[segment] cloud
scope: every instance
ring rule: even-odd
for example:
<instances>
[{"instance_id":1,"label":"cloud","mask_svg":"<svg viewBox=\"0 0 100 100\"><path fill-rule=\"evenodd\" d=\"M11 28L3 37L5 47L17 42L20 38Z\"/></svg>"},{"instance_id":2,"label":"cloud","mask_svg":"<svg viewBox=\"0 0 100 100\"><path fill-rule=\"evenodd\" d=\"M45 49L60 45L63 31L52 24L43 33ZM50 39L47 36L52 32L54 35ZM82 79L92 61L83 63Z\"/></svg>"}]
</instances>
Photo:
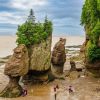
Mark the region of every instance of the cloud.
<instances>
[{"instance_id":1,"label":"cloud","mask_svg":"<svg viewBox=\"0 0 100 100\"><path fill-rule=\"evenodd\" d=\"M1 12L0 15L0 23L6 23L13 24L17 24L15 25L22 23L23 21L24 14L23 16L21 16L16 14L12 12L13 13L9 12L11 13L7 12Z\"/></svg>"},{"instance_id":2,"label":"cloud","mask_svg":"<svg viewBox=\"0 0 100 100\"><path fill-rule=\"evenodd\" d=\"M54 29L53 33L55 34L62 33L67 33L69 32L73 34L75 33L73 32L78 33L83 33L83 29L80 25L80 19L81 11L84 0L0 0L0 30L1 28L5 29L5 34L8 29L11 31L12 30L13 32L16 31L16 26L17 28L18 24L21 24L26 21L27 17L29 14L29 10L32 8L35 12L36 20L42 21L42 23L46 14L48 15L49 19L53 21Z\"/></svg>"},{"instance_id":3,"label":"cloud","mask_svg":"<svg viewBox=\"0 0 100 100\"><path fill-rule=\"evenodd\" d=\"M28 8L29 9L34 7L35 6L43 6L47 4L47 0L10 0L9 4L12 5L10 7L19 9L22 10L20 9L24 10Z\"/></svg>"}]
</instances>

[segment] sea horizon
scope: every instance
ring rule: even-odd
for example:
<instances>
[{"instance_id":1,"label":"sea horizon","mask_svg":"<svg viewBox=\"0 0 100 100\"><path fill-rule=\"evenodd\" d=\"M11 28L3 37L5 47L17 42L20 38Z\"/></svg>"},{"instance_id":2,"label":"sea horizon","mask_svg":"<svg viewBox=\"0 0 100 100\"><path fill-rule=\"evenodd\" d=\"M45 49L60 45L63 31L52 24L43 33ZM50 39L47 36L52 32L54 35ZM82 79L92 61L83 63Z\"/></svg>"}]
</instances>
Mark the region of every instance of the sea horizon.
<instances>
[{"instance_id":1,"label":"sea horizon","mask_svg":"<svg viewBox=\"0 0 100 100\"><path fill-rule=\"evenodd\" d=\"M0 57L4 57L12 54L13 52L13 50L17 45L16 41L17 37L16 35L0 35ZM82 45L85 40L85 36L81 36L67 35L65 36L61 35L63 36L59 35L61 36L58 35L54 36L56 35L52 35L52 43L51 52L56 42L57 43L59 40L59 38L66 38L66 45L64 46L73 46Z\"/></svg>"}]
</instances>

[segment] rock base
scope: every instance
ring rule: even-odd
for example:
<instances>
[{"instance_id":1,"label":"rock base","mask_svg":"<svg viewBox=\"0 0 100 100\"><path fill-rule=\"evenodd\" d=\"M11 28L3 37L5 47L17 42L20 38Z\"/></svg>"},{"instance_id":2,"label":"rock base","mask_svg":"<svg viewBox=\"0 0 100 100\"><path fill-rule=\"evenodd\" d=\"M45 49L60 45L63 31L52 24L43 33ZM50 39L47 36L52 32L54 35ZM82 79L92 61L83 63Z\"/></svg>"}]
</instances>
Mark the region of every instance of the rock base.
<instances>
[{"instance_id":1,"label":"rock base","mask_svg":"<svg viewBox=\"0 0 100 100\"><path fill-rule=\"evenodd\" d=\"M4 90L0 93L0 97L2 97L13 98L18 97L22 95L22 89L20 85L18 84L20 77L14 77L16 78L10 77L9 76L10 80L8 84Z\"/></svg>"}]
</instances>

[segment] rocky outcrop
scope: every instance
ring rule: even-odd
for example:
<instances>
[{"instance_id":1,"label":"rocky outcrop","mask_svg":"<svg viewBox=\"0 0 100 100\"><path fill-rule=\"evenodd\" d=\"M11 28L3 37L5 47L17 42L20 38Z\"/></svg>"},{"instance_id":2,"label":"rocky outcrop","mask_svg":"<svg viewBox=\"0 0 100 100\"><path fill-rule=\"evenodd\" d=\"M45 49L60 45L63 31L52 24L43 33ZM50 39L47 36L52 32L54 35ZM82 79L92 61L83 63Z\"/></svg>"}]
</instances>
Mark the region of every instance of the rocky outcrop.
<instances>
[{"instance_id":1,"label":"rocky outcrop","mask_svg":"<svg viewBox=\"0 0 100 100\"><path fill-rule=\"evenodd\" d=\"M89 40L89 36L87 34L86 37L85 41L81 47L80 50L81 53L84 53L86 49L86 46Z\"/></svg>"},{"instance_id":2,"label":"rocky outcrop","mask_svg":"<svg viewBox=\"0 0 100 100\"><path fill-rule=\"evenodd\" d=\"M0 94L1 97L7 97L11 98L21 96L22 92L22 88L19 84L18 82L19 82L20 77L13 77L9 76L9 80L10 78L8 85L6 87Z\"/></svg>"},{"instance_id":3,"label":"rocky outcrop","mask_svg":"<svg viewBox=\"0 0 100 100\"><path fill-rule=\"evenodd\" d=\"M52 61L52 68L51 68L53 72L59 74L59 73L63 73L63 67L66 60L65 47L66 39L60 38L60 39L55 45L52 52L51 63Z\"/></svg>"},{"instance_id":4,"label":"rocky outcrop","mask_svg":"<svg viewBox=\"0 0 100 100\"><path fill-rule=\"evenodd\" d=\"M15 77L20 76L25 76L23 75L27 74L29 67L29 62L28 51L25 45L22 44L20 45L14 49L14 53L8 61L5 66L5 68L4 73L9 76Z\"/></svg>"},{"instance_id":5,"label":"rocky outcrop","mask_svg":"<svg viewBox=\"0 0 100 100\"><path fill-rule=\"evenodd\" d=\"M42 41L41 43L32 45L28 47L27 47L23 44L21 44L17 47L14 49L14 53L13 54L9 59L5 66L4 73L5 75L9 76L9 80L10 79L8 84L6 88L4 89L0 95L0 96L5 97L17 97L21 95L22 91L22 89L20 85L19 84L19 80L22 75L22 80L23 82L26 77L28 80L35 81L35 80L44 81L48 79L48 72L51 67L51 39L52 39L50 35L47 39Z\"/></svg>"},{"instance_id":6,"label":"rocky outcrop","mask_svg":"<svg viewBox=\"0 0 100 100\"><path fill-rule=\"evenodd\" d=\"M100 77L100 60L96 60L95 62L90 62L87 60L86 59L85 65L87 70L91 72L92 73L94 77Z\"/></svg>"},{"instance_id":7,"label":"rocky outcrop","mask_svg":"<svg viewBox=\"0 0 100 100\"><path fill-rule=\"evenodd\" d=\"M47 39L38 44L35 44L28 48L29 54L29 59L30 57L29 64L29 69L28 74L23 77L23 81L26 82L30 82L28 81L33 82L35 81L35 80L40 82L40 81L44 82L44 81L48 80L48 72L50 71L51 65L51 42L52 38L50 35Z\"/></svg>"},{"instance_id":8,"label":"rocky outcrop","mask_svg":"<svg viewBox=\"0 0 100 100\"><path fill-rule=\"evenodd\" d=\"M50 35L47 40L40 43L41 44L36 44L31 47L30 63L30 70L37 71L45 71L49 69L50 69L51 65L51 39L52 39Z\"/></svg>"},{"instance_id":9,"label":"rocky outcrop","mask_svg":"<svg viewBox=\"0 0 100 100\"><path fill-rule=\"evenodd\" d=\"M71 68L70 71L76 71L76 66L75 61L71 60L70 61Z\"/></svg>"},{"instance_id":10,"label":"rocky outcrop","mask_svg":"<svg viewBox=\"0 0 100 100\"><path fill-rule=\"evenodd\" d=\"M22 44L20 45L14 49L14 52L10 59L8 61L6 65L5 64L4 74L9 76L9 83L2 93L1 92L0 96L7 97L17 97L21 95L22 89L20 85L19 86L19 82L20 76L23 76L28 73L29 66L29 62L28 51L25 45Z\"/></svg>"}]
</instances>

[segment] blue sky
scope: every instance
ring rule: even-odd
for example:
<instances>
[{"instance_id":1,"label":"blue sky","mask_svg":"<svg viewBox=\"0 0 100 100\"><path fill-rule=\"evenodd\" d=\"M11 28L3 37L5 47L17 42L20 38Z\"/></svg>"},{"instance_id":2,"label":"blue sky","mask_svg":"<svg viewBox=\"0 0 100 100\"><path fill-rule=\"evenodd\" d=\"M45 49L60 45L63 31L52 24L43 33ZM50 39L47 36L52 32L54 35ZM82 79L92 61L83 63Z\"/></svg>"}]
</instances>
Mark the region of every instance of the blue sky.
<instances>
[{"instance_id":1,"label":"blue sky","mask_svg":"<svg viewBox=\"0 0 100 100\"><path fill-rule=\"evenodd\" d=\"M52 20L54 28L53 30L53 34L56 35L83 35L84 33L83 28L84 27L80 26L80 18L81 14L82 6L84 2L84 0L0 0L0 35L13 34L15 34L17 29L17 26L20 24L24 23L26 21L27 17L29 14L29 10L32 8L34 10L36 18L36 20L43 22L45 15L48 15L49 19Z\"/></svg>"}]
</instances>

